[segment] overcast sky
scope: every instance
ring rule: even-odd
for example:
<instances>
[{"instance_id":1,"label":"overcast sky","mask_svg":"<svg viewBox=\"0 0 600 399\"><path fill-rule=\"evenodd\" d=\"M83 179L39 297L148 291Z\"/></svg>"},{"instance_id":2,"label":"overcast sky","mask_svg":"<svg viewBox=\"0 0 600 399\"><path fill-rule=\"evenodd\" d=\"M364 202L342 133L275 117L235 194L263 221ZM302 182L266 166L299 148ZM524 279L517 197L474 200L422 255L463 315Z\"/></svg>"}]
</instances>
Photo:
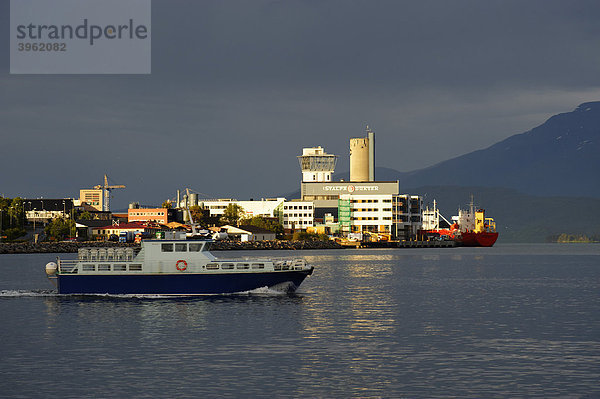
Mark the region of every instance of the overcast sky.
<instances>
[{"instance_id":1,"label":"overcast sky","mask_svg":"<svg viewBox=\"0 0 600 399\"><path fill-rule=\"evenodd\" d=\"M5 39L0 42L0 195L34 197L77 197L80 189L99 184L106 172L114 183L127 185L127 189L114 191L113 208L124 208L128 202L159 204L185 187L216 197L257 199L298 190L301 174L296 157L304 147L319 146L339 156L337 172L348 171L348 138L363 136L367 124L376 132L376 165L409 172L489 145L538 125L555 113L571 111L580 103L600 99L600 2L594 1L343 1L309 0L301 1L153 0L152 5L152 75L9 75L9 0L0 0L0 29Z\"/></svg>"}]
</instances>

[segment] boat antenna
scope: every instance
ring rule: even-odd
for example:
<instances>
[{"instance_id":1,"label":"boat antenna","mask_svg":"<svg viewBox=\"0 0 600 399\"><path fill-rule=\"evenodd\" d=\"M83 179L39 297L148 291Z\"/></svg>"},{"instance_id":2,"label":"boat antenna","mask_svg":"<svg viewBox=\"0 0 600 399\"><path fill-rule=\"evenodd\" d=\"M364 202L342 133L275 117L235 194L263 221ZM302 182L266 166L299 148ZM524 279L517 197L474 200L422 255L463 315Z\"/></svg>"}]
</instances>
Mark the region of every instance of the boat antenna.
<instances>
[{"instance_id":1,"label":"boat antenna","mask_svg":"<svg viewBox=\"0 0 600 399\"><path fill-rule=\"evenodd\" d=\"M470 204L470 212L472 216L474 213L474 197L472 193L471 195L470 202L469 206Z\"/></svg>"}]
</instances>

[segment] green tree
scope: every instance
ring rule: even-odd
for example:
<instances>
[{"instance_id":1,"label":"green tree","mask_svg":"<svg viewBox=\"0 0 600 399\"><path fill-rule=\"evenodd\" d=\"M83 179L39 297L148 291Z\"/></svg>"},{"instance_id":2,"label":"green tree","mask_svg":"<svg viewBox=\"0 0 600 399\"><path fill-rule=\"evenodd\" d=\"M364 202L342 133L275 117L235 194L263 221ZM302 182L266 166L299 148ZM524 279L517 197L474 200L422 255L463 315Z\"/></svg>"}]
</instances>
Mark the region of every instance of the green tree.
<instances>
[{"instance_id":1,"label":"green tree","mask_svg":"<svg viewBox=\"0 0 600 399\"><path fill-rule=\"evenodd\" d=\"M75 236L75 225L74 221L60 217L58 217L53 219L45 228L46 234L53 239L57 240L61 240L71 236Z\"/></svg>"},{"instance_id":2,"label":"green tree","mask_svg":"<svg viewBox=\"0 0 600 399\"><path fill-rule=\"evenodd\" d=\"M192 216L194 223L204 226L206 223L204 211L204 208L200 206L196 205L189 207L190 214L192 215Z\"/></svg>"},{"instance_id":3,"label":"green tree","mask_svg":"<svg viewBox=\"0 0 600 399\"><path fill-rule=\"evenodd\" d=\"M92 215L88 211L84 211L79 215L79 219L82 220L90 220L92 219Z\"/></svg>"},{"instance_id":4,"label":"green tree","mask_svg":"<svg viewBox=\"0 0 600 399\"><path fill-rule=\"evenodd\" d=\"M221 222L224 224L239 226L239 223L242 218L244 214L243 208L237 204L232 203L227 206L222 217L221 218Z\"/></svg>"},{"instance_id":5,"label":"green tree","mask_svg":"<svg viewBox=\"0 0 600 399\"><path fill-rule=\"evenodd\" d=\"M23 200L19 197L15 197L11 202L9 209L8 208L8 213L11 219L11 225L13 226L17 225L18 226L23 226Z\"/></svg>"},{"instance_id":6,"label":"green tree","mask_svg":"<svg viewBox=\"0 0 600 399\"><path fill-rule=\"evenodd\" d=\"M1 196L0 197L0 210L4 211L2 212L7 212L8 209L11 203L11 199L9 198L5 198Z\"/></svg>"},{"instance_id":7,"label":"green tree","mask_svg":"<svg viewBox=\"0 0 600 399\"><path fill-rule=\"evenodd\" d=\"M170 200L167 200L162 203L162 208L171 209L172 209L172 204Z\"/></svg>"},{"instance_id":8,"label":"green tree","mask_svg":"<svg viewBox=\"0 0 600 399\"><path fill-rule=\"evenodd\" d=\"M283 238L284 229L282 225L278 221L258 216L256 216L251 218L243 220L241 224L254 226L266 229L276 233L277 238Z\"/></svg>"},{"instance_id":9,"label":"green tree","mask_svg":"<svg viewBox=\"0 0 600 399\"><path fill-rule=\"evenodd\" d=\"M25 230L21 228L16 227L14 228L10 228L3 231L1 235L6 236L6 240L11 241L23 236L27 233L26 232Z\"/></svg>"},{"instance_id":10,"label":"green tree","mask_svg":"<svg viewBox=\"0 0 600 399\"><path fill-rule=\"evenodd\" d=\"M298 241L328 241L329 237L328 236L324 234L310 233L298 231L293 233L293 240Z\"/></svg>"},{"instance_id":11,"label":"green tree","mask_svg":"<svg viewBox=\"0 0 600 399\"><path fill-rule=\"evenodd\" d=\"M0 195L0 233L2 233L2 229L6 229L8 227L8 223L6 221L8 218L8 210L10 206L11 200L12 199L1 197Z\"/></svg>"}]
</instances>

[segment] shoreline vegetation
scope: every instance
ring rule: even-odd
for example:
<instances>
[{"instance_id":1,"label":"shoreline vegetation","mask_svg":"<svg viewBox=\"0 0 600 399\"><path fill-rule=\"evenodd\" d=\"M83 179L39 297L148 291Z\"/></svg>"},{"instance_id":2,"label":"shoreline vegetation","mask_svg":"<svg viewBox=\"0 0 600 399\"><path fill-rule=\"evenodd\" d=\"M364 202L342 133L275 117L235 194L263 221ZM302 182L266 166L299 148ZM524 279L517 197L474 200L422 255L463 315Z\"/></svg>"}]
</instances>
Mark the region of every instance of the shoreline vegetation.
<instances>
[{"instance_id":1,"label":"shoreline vegetation","mask_svg":"<svg viewBox=\"0 0 600 399\"><path fill-rule=\"evenodd\" d=\"M596 243L600 242L597 237L589 237L586 235L563 234L562 234L561 235L557 237L556 242L559 243Z\"/></svg>"},{"instance_id":2,"label":"shoreline vegetation","mask_svg":"<svg viewBox=\"0 0 600 399\"><path fill-rule=\"evenodd\" d=\"M105 248L126 247L139 247L139 244L131 243L124 243L100 241L88 241L84 242L43 242L35 244L30 242L20 242L0 243L0 254L17 254L40 253L77 253L79 248L90 247L101 247ZM220 241L214 242L211 248L212 251L229 250L291 250L314 249L340 249L344 247L333 241L290 241L276 240L274 241L251 241L247 242L231 241Z\"/></svg>"}]
</instances>

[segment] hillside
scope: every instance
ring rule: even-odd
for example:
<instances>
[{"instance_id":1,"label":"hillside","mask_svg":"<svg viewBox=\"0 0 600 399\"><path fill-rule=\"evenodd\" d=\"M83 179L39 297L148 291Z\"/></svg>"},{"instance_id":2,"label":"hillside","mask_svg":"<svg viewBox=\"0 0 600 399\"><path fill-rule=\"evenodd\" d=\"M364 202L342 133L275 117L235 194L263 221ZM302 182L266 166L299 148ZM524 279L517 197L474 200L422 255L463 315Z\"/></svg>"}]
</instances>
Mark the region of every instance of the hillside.
<instances>
[{"instance_id":1,"label":"hillside","mask_svg":"<svg viewBox=\"0 0 600 399\"><path fill-rule=\"evenodd\" d=\"M524 193L535 195L600 197L600 180L598 176L600 169L600 102L583 103L572 112L555 115L541 125L521 134L514 135L488 148L470 153L442 162L430 167L406 173L394 173L388 169L384 169L384 176L376 175L377 179L399 179L402 190L427 185L446 185L496 187L512 188Z\"/></svg>"}]
</instances>

